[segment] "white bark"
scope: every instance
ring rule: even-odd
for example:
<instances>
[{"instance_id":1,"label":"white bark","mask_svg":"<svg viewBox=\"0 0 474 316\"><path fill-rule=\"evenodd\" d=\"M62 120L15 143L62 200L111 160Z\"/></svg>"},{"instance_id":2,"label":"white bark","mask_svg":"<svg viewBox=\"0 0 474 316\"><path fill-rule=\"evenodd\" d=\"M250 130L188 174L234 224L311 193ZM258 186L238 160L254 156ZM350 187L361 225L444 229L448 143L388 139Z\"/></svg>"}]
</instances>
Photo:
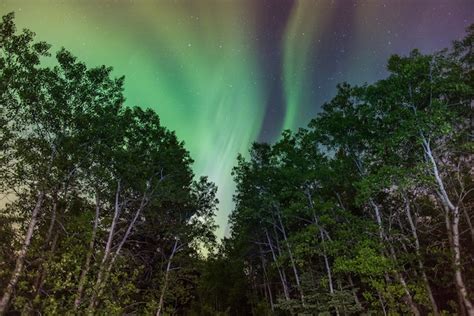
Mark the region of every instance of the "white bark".
<instances>
[{"instance_id":1,"label":"white bark","mask_svg":"<svg viewBox=\"0 0 474 316\"><path fill-rule=\"evenodd\" d=\"M299 275L295 262L291 248L287 237L285 228L282 221L281 217L278 211L277 210L277 215L279 222L280 228L284 238L285 243L287 247L292 267L295 277L298 289L299 290L301 299L303 306L305 305L305 301L304 294L302 289Z\"/></svg>"},{"instance_id":2,"label":"white bark","mask_svg":"<svg viewBox=\"0 0 474 316\"><path fill-rule=\"evenodd\" d=\"M120 211L123 206L124 205L120 205L120 200L121 182L122 181L118 180L117 187L115 195L114 214L111 225L110 225L108 238L105 249L103 257L99 266L99 270L96 281L93 288L92 294L88 308L88 314L93 314L93 309L95 308L96 300L100 293L106 268L106 263L109 258L113 241L113 237L120 213Z\"/></svg>"},{"instance_id":3,"label":"white bark","mask_svg":"<svg viewBox=\"0 0 474 316\"><path fill-rule=\"evenodd\" d=\"M277 260L276 254L274 250L272 242L268 233L267 229L265 229L265 231L267 239L272 255L272 257L274 261L278 271L284 292L285 300L289 300L290 299L289 295L289 291L286 282L286 278L285 278L283 273L282 272L279 264Z\"/></svg>"},{"instance_id":4,"label":"white bark","mask_svg":"<svg viewBox=\"0 0 474 316\"><path fill-rule=\"evenodd\" d=\"M26 234L24 238L23 244L21 249L16 260L15 267L0 302L0 315L4 315L7 311L10 300L14 290L18 282L20 276L23 270L24 263L26 256L28 250L30 245L34 230L38 219L38 215L42 207L43 202L45 193L42 191L40 191L37 198L36 204L33 210L31 215L29 225Z\"/></svg>"},{"instance_id":5,"label":"white bark","mask_svg":"<svg viewBox=\"0 0 474 316\"><path fill-rule=\"evenodd\" d=\"M109 231L108 239L102 260L102 266L107 260L109 255L113 240L113 236L115 231L116 224L117 224L120 213L121 208L120 201L121 181L119 180L117 184L117 187L115 197L114 214L112 222Z\"/></svg>"},{"instance_id":6,"label":"white bark","mask_svg":"<svg viewBox=\"0 0 474 316\"><path fill-rule=\"evenodd\" d=\"M382 218L382 214L378 205L370 197L369 202L374 211L375 217L378 227L379 233L379 237L382 244L384 244L388 242L386 234L383 225ZM395 276L396 278L402 286L404 290L406 297L407 304L409 305L414 315L420 315L418 308L414 302L405 280L401 273L395 270ZM362 166L360 159L356 158L355 161L357 167L360 175L363 176L366 174ZM393 247L389 244L389 249L392 257L396 262L396 255ZM387 281L389 276L385 275Z\"/></svg>"},{"instance_id":7,"label":"white bark","mask_svg":"<svg viewBox=\"0 0 474 316\"><path fill-rule=\"evenodd\" d=\"M164 302L164 298L166 291L168 283L169 278L169 274L171 269L172 260L174 256L178 249L178 240L176 237L175 242L172 251L168 260L167 267L165 272L164 281L163 283L159 301L158 310L157 308L156 316L161 316L161 313L163 308Z\"/></svg>"},{"instance_id":8,"label":"white bark","mask_svg":"<svg viewBox=\"0 0 474 316\"><path fill-rule=\"evenodd\" d=\"M383 226L381 213L378 205L371 199L368 201L374 210L375 215L377 224L378 226L379 233L379 237L382 243L384 242L385 233L384 232Z\"/></svg>"},{"instance_id":9,"label":"white bark","mask_svg":"<svg viewBox=\"0 0 474 316\"><path fill-rule=\"evenodd\" d=\"M40 257L40 266L38 267L38 271L34 285L35 293L34 297L38 297L41 291L42 284L46 273L45 268L43 263L45 259L44 257L47 257L48 249L53 233L53 228L55 227L57 211L58 201L57 195L54 195L52 203L53 203L51 218L46 237L44 241L43 247L43 252ZM55 238L51 247L49 251L50 256L54 250L55 246L55 242L54 241L58 238Z\"/></svg>"},{"instance_id":10,"label":"white bark","mask_svg":"<svg viewBox=\"0 0 474 316\"><path fill-rule=\"evenodd\" d=\"M141 200L140 205L135 214L127 229L114 254L110 262L109 267L109 271L119 254L123 246L128 239L129 235L130 236L131 232L134 227L136 222L141 214L143 210L146 206L148 201L147 199L147 195L145 192Z\"/></svg>"},{"instance_id":11,"label":"white bark","mask_svg":"<svg viewBox=\"0 0 474 316\"><path fill-rule=\"evenodd\" d=\"M466 221L468 225L470 232L471 236L471 240L474 244L474 227L471 220L470 216L465 207L463 209L463 213L466 219Z\"/></svg>"},{"instance_id":12,"label":"white bark","mask_svg":"<svg viewBox=\"0 0 474 316\"><path fill-rule=\"evenodd\" d=\"M311 194L310 194L308 190L306 193L308 200L309 205L313 213L313 217L314 223L317 227L319 231L320 235L323 252L323 257L325 264L328 279L330 294L334 294L334 288L331 269L326 251L326 246L324 233L322 227L318 224L318 219L315 212ZM336 309L337 314L339 314L337 310Z\"/></svg>"},{"instance_id":13,"label":"white bark","mask_svg":"<svg viewBox=\"0 0 474 316\"><path fill-rule=\"evenodd\" d=\"M448 230L448 234L452 234L450 246L452 246L453 260L455 276L455 282L458 290L458 294L463 302L467 313L470 316L474 316L474 306L469 297L462 273L459 228L459 221L460 217L459 206L454 205L447 192L436 161L431 148L430 143L422 133L421 135L424 152L427 159L431 166L431 170L436 182L438 194L445 209L446 209L447 222L448 224L450 212L452 216L452 221Z\"/></svg>"},{"instance_id":14,"label":"white bark","mask_svg":"<svg viewBox=\"0 0 474 316\"><path fill-rule=\"evenodd\" d=\"M405 209L407 217L411 230L414 241L418 264L425 286L428 296L430 300L432 311L435 316L439 315L439 312L436 301L433 294L425 269L421 255L420 248L420 244L416 227L412 217L410 204L406 196L404 194L403 196L405 204Z\"/></svg>"},{"instance_id":15,"label":"white bark","mask_svg":"<svg viewBox=\"0 0 474 316\"><path fill-rule=\"evenodd\" d=\"M134 227L137 220L143 210L147 204L147 193L145 192L141 200L140 205L135 214L119 244L117 248L113 254L111 253L110 248L112 241L106 248L106 252L102 261L101 267L99 271L96 283L94 287L94 291L88 308L89 314L93 312L98 299L101 295L103 290L103 286L107 280L114 263L118 256L123 246L130 236L131 232ZM114 218L112 226L115 227L118 217L114 213ZM116 200L116 211L118 207L118 197ZM112 240L113 236L109 234L109 240ZM107 262L107 259L112 255L111 259ZM111 230L112 233L112 227Z\"/></svg>"},{"instance_id":16,"label":"white bark","mask_svg":"<svg viewBox=\"0 0 474 316\"><path fill-rule=\"evenodd\" d=\"M263 252L259 244L259 249L262 266L263 271L264 283L264 288L266 295L267 299L269 300L270 306L272 311L274 311L274 306L272 293L271 288L269 281L267 272L266 267L266 263L264 257Z\"/></svg>"},{"instance_id":17,"label":"white bark","mask_svg":"<svg viewBox=\"0 0 474 316\"><path fill-rule=\"evenodd\" d=\"M87 279L87 275L90 269L90 265L94 249L95 242L95 238L97 233L98 224L100 212L100 203L99 198L97 193L96 195L96 206L95 215L92 233L91 239L89 243L89 247L88 252L86 257L86 261L81 273L78 284L78 288L76 293L76 297L74 303L74 310L77 310L81 304L84 287L86 283Z\"/></svg>"}]
</instances>

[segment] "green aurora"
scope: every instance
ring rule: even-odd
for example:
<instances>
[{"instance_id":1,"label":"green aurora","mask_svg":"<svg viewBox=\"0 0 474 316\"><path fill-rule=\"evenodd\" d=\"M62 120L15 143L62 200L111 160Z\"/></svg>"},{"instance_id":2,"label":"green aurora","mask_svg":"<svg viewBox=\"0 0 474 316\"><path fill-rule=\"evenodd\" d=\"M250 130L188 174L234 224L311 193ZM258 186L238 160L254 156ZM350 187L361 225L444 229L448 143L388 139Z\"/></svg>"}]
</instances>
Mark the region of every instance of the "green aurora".
<instances>
[{"instance_id":1,"label":"green aurora","mask_svg":"<svg viewBox=\"0 0 474 316\"><path fill-rule=\"evenodd\" d=\"M468 16L468 2L460 2L454 14L443 15L451 12L441 0L433 0L441 10L433 11L427 2L352 0L353 6L347 6L347 1L311 0L282 0L276 4L269 0L204 0L200 1L172 0L73 0L63 1L41 0L0 0L0 13L15 12L17 26L35 31L39 39L53 44L53 51L64 46L90 67L103 64L113 67L115 76L125 75L125 92L127 104L153 108L160 115L163 125L176 132L178 137L184 141L194 160L194 171L198 176L206 175L217 184L220 207L216 220L220 227L216 234L220 237L225 236L227 217L233 206L232 199L234 188L231 173L238 153L246 154L250 144L257 140L272 141L284 129L295 129L307 123L317 112L320 104L334 93L336 82L364 83L382 77L385 60L390 53L398 52L405 53L415 46L430 50L448 46L450 40L462 34L468 22L458 16ZM275 81L273 90L271 80Z\"/></svg>"},{"instance_id":2,"label":"green aurora","mask_svg":"<svg viewBox=\"0 0 474 316\"><path fill-rule=\"evenodd\" d=\"M257 139L265 109L258 106L265 98L259 85L259 69L255 58L253 40L245 35L251 34L255 24L244 25L240 22L244 17L248 21L248 12L243 5L227 3L214 10L209 10L209 2L204 5L178 5L167 2L156 3L148 2L136 7L126 2L97 4L78 1L55 2L45 9L44 1L10 2L1 7L2 11L16 11L18 27L25 27L35 30L39 39L51 42L55 51L63 45L90 66L103 64L113 66L116 76L126 75L125 92L128 104L151 107L158 112L164 125L176 132L179 138L183 139L195 162L194 168L197 175L206 175L219 186L220 211L216 220L220 226L217 236L222 236L226 227L227 216L232 207L232 195L234 187L230 174L238 153L245 153L250 143Z\"/></svg>"}]
</instances>

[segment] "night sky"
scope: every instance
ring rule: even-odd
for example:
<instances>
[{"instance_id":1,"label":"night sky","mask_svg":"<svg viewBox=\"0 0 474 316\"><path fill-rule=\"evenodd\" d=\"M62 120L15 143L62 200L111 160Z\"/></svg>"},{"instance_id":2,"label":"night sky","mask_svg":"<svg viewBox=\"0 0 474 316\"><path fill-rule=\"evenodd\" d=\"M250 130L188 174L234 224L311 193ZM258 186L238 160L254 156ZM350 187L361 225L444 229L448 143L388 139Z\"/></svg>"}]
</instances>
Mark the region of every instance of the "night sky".
<instances>
[{"instance_id":1,"label":"night sky","mask_svg":"<svg viewBox=\"0 0 474 316\"><path fill-rule=\"evenodd\" d=\"M474 0L408 0L366 1L256 0L240 1L183 0L91 1L0 0L0 14L15 11L19 28L27 27L36 32L39 38L53 44L54 51L64 46L90 66L105 64L114 67L116 76L125 75L127 104L153 108L158 112L164 125L173 130L184 141L194 160L194 169L197 175L208 175L219 187L220 210L217 216L220 237L226 229L227 217L232 208L233 183L230 173L238 153L246 153L253 140L273 142L284 128L294 129L304 126L316 115L322 103L334 95L336 84L345 81L355 84L374 81L386 75L385 62L392 53L407 54L413 47L427 53L449 46L451 41L463 36L465 27L474 22Z\"/></svg>"}]
</instances>

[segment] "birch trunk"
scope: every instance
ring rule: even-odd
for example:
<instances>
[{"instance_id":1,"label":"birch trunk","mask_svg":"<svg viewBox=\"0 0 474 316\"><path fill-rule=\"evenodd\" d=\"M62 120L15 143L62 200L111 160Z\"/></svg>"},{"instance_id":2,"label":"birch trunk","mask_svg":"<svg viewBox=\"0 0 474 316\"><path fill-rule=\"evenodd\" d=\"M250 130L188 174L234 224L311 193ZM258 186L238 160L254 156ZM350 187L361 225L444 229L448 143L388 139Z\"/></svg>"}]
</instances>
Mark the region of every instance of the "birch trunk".
<instances>
[{"instance_id":1,"label":"birch trunk","mask_svg":"<svg viewBox=\"0 0 474 316\"><path fill-rule=\"evenodd\" d=\"M103 261L103 265L99 273L96 284L95 289L88 308L90 314L94 309L98 298L101 296L104 286L103 286L106 282L112 269L114 263L120 253L123 246L128 239L135 224L138 218L142 211L145 207L147 203L147 197L145 192L139 206L136 212L125 233L117 248L113 254L110 253L110 246L109 249L109 253L107 254L107 258ZM110 260L106 262L108 257L112 256ZM115 221L115 215L114 218Z\"/></svg>"},{"instance_id":2,"label":"birch trunk","mask_svg":"<svg viewBox=\"0 0 474 316\"><path fill-rule=\"evenodd\" d=\"M113 237L120 213L120 211L123 206L120 205L120 201L121 181L119 180L117 184L117 187L115 195L114 211L114 215L109 229L109 233L103 257L99 266L99 270L96 281L93 288L92 294L88 308L88 314L93 314L93 310L95 307L96 301L102 285L107 261L109 258L113 241Z\"/></svg>"},{"instance_id":3,"label":"birch trunk","mask_svg":"<svg viewBox=\"0 0 474 316\"><path fill-rule=\"evenodd\" d=\"M315 213L313 211L313 217L315 225L318 227L320 235L322 248L323 250L323 257L325 265L327 275L328 279L329 289L330 294L333 295L334 293L334 287L332 273L331 267L329 261L329 259L326 252L326 239L323 231L321 226L319 226L317 218ZM337 307L335 307L336 315L339 316L339 311Z\"/></svg>"},{"instance_id":4,"label":"birch trunk","mask_svg":"<svg viewBox=\"0 0 474 316\"><path fill-rule=\"evenodd\" d=\"M272 242L268 233L267 229L265 229L265 231L267 239L272 255L272 257L274 261L278 271L282 285L284 293L285 299L286 300L288 301L290 299L289 294L288 288L287 287L286 278L282 272L279 264L277 260L276 254L274 250Z\"/></svg>"},{"instance_id":5,"label":"birch trunk","mask_svg":"<svg viewBox=\"0 0 474 316\"><path fill-rule=\"evenodd\" d=\"M329 284L330 294L334 294L334 289L332 277L331 267L330 267L328 258L326 252L325 237L323 232L322 227L320 227L318 223L318 219L316 216L313 203L311 193L310 195L309 190L306 195L307 195L309 205L313 213L313 216L314 224L318 227L322 244L323 252L323 256L327 273L328 279ZM337 314L339 314L338 312L337 310Z\"/></svg>"},{"instance_id":6,"label":"birch trunk","mask_svg":"<svg viewBox=\"0 0 474 316\"><path fill-rule=\"evenodd\" d=\"M464 206L463 211L463 213L466 219L466 221L468 225L470 232L471 236L471 240L474 245L474 227L472 223L471 219L468 212L467 211L467 210Z\"/></svg>"},{"instance_id":7,"label":"birch trunk","mask_svg":"<svg viewBox=\"0 0 474 316\"><path fill-rule=\"evenodd\" d=\"M95 240L97 232L99 218L100 212L100 206L99 197L96 193L96 206L95 215L92 233L91 239L89 243L89 247L84 268L82 269L78 284L78 286L74 303L74 310L78 311L77 310L81 304L84 287L86 283L87 279L87 275L90 269L90 265L94 249L95 244Z\"/></svg>"},{"instance_id":8,"label":"birch trunk","mask_svg":"<svg viewBox=\"0 0 474 316\"><path fill-rule=\"evenodd\" d=\"M272 311L274 311L274 306L271 288L267 272L266 267L266 263L264 257L263 252L260 245L259 244L259 249L262 266L264 279L264 285L265 293L269 293L267 297L269 301L271 308Z\"/></svg>"},{"instance_id":9,"label":"birch trunk","mask_svg":"<svg viewBox=\"0 0 474 316\"><path fill-rule=\"evenodd\" d=\"M45 259L46 253L52 237L54 227L56 222L57 208L58 203L57 198L57 194L53 198L53 205L51 217L46 237L42 248L44 252L40 256L40 264L34 285L35 293L34 297L38 297L40 293L43 282L46 272L43 264ZM54 252L55 245L57 238L57 233L52 243L50 249L49 253Z\"/></svg>"},{"instance_id":10,"label":"birch trunk","mask_svg":"<svg viewBox=\"0 0 474 316\"><path fill-rule=\"evenodd\" d=\"M409 305L414 315L421 315L415 303L414 302L405 280L401 273L395 270L395 276L396 278L402 286L404 290L406 297L407 304ZM383 227L382 216L379 206L370 198L369 203L373 209L378 227L379 233L379 237L382 244L386 244L386 235ZM365 172L362 166L361 160L356 157L355 162L360 175L364 176ZM392 257L396 262L396 256L393 248L390 244L389 249ZM388 277L385 273L385 278L388 282Z\"/></svg>"},{"instance_id":11,"label":"birch trunk","mask_svg":"<svg viewBox=\"0 0 474 316\"><path fill-rule=\"evenodd\" d=\"M135 214L126 231L115 252L109 264L109 266L108 270L110 271L110 270L112 266L119 254L123 246L128 239L134 227L136 222L147 204L147 195L145 192L141 200L140 205Z\"/></svg>"},{"instance_id":12,"label":"birch trunk","mask_svg":"<svg viewBox=\"0 0 474 316\"><path fill-rule=\"evenodd\" d=\"M286 246L287 247L290 258L290 260L295 277L298 289L299 290L301 299L303 306L305 305L304 293L301 287L301 284L297 268L296 267L294 259L290 245L287 237L285 228L282 222L281 216L280 216L279 212L277 212L277 216L279 221L280 228L282 232Z\"/></svg>"},{"instance_id":13,"label":"birch trunk","mask_svg":"<svg viewBox=\"0 0 474 316\"><path fill-rule=\"evenodd\" d=\"M39 299L44 283L48 273L48 267L44 267L39 274L36 281L35 288L36 288L35 297ZM51 247L48 252L47 255L47 260L51 260L51 259L54 254L57 245L57 241L59 237L59 233L56 233L51 243Z\"/></svg>"},{"instance_id":14,"label":"birch trunk","mask_svg":"<svg viewBox=\"0 0 474 316\"><path fill-rule=\"evenodd\" d=\"M412 311L413 315L419 316L420 312L412 297L405 279L401 272L395 269L394 273L395 277L402 286L403 289L405 293L405 298L406 302L409 306ZM398 261L396 255L395 251L392 245L389 242L389 246L390 254L394 263Z\"/></svg>"},{"instance_id":15,"label":"birch trunk","mask_svg":"<svg viewBox=\"0 0 474 316\"><path fill-rule=\"evenodd\" d=\"M385 237L383 228L382 217L380 210L378 206L373 200L374 199L370 198L369 203L373 209L375 214L376 221L379 229L379 237L382 243L384 241L384 237ZM364 178L365 172L361 160L356 156L354 160L360 176Z\"/></svg>"},{"instance_id":16,"label":"birch trunk","mask_svg":"<svg viewBox=\"0 0 474 316\"><path fill-rule=\"evenodd\" d=\"M163 284L160 296L158 308L156 314L156 316L161 316L162 309L164 304L164 298L166 291L169 277L169 273L171 269L171 266L172 260L177 250L178 243L178 239L176 239L169 259L168 261Z\"/></svg>"},{"instance_id":17,"label":"birch trunk","mask_svg":"<svg viewBox=\"0 0 474 316\"><path fill-rule=\"evenodd\" d=\"M359 309L362 310L362 305L358 297L356 289L351 276L349 275L348 277L349 283L351 287L351 290L353 294L354 298L354 300Z\"/></svg>"},{"instance_id":18,"label":"birch trunk","mask_svg":"<svg viewBox=\"0 0 474 316\"><path fill-rule=\"evenodd\" d=\"M385 236L383 226L381 213L378 205L371 199L368 201L374 210L375 216L379 231L379 237L382 243L384 242Z\"/></svg>"},{"instance_id":19,"label":"birch trunk","mask_svg":"<svg viewBox=\"0 0 474 316\"><path fill-rule=\"evenodd\" d=\"M21 249L16 260L15 267L10 278L0 302L0 315L6 314L11 297L16 286L18 282L20 276L23 270L25 258L30 245L34 230L38 219L38 215L41 209L44 199L45 192L40 191L37 198L36 204L32 212L30 220L26 234L24 238L23 244Z\"/></svg>"},{"instance_id":20,"label":"birch trunk","mask_svg":"<svg viewBox=\"0 0 474 316\"><path fill-rule=\"evenodd\" d=\"M412 216L410 204L408 198L403 193L403 197L405 204L405 208L406 214L411 230L414 241L418 264L426 290L430 300L432 311L435 316L439 315L439 312L436 301L433 294L428 278L426 274L425 269L421 255L420 248L420 244L416 227Z\"/></svg>"},{"instance_id":21,"label":"birch trunk","mask_svg":"<svg viewBox=\"0 0 474 316\"><path fill-rule=\"evenodd\" d=\"M453 260L455 280L459 295L469 316L474 316L474 306L470 299L464 280L462 272L460 243L459 228L459 221L460 217L459 210L459 206L454 205L447 192L431 148L430 143L423 134L421 134L425 156L431 165L431 169L437 185L438 193L444 208L446 209L447 215L447 222L451 214L453 218L450 227L447 232L452 234L450 246L452 246Z\"/></svg>"},{"instance_id":22,"label":"birch trunk","mask_svg":"<svg viewBox=\"0 0 474 316\"><path fill-rule=\"evenodd\" d=\"M330 266L328 257L326 253L325 242L325 238L323 233L321 229L320 230L320 234L322 241L323 252L323 256L327 273L330 292L331 295L335 294L334 293L334 287L333 283L331 267ZM339 311L337 307L335 307L336 315L339 316Z\"/></svg>"},{"instance_id":23,"label":"birch trunk","mask_svg":"<svg viewBox=\"0 0 474 316\"><path fill-rule=\"evenodd\" d=\"M114 214L112 222L110 228L108 238L101 265L104 265L108 258L112 245L113 241L113 237L120 213L121 208L120 203L120 201L121 181L119 180L117 184L117 187L115 197Z\"/></svg>"},{"instance_id":24,"label":"birch trunk","mask_svg":"<svg viewBox=\"0 0 474 316\"><path fill-rule=\"evenodd\" d=\"M462 273L461 256L460 246L459 223L459 210L460 209L456 208L453 213L452 229L453 237L454 266L455 272L455 279L458 290L461 295L466 311L469 316L474 316L474 307L471 301L470 301L466 286L465 285Z\"/></svg>"}]
</instances>

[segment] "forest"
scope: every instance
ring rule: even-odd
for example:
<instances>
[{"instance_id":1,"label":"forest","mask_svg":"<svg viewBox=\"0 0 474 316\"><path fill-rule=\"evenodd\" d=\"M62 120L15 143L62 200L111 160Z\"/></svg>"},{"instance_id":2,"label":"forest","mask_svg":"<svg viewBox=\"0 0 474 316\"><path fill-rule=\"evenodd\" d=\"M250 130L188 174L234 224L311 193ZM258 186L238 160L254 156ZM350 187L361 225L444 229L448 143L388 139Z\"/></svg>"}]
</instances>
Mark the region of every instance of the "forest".
<instances>
[{"instance_id":1,"label":"forest","mask_svg":"<svg viewBox=\"0 0 474 316\"><path fill-rule=\"evenodd\" d=\"M429 55L416 50L405 56L392 55L387 62L388 75L384 79L365 85L338 84L336 96L322 106L318 115L304 128L295 131L285 130L275 143L254 143L248 152L238 156L232 173L235 182L234 207L229 219L231 233L221 241L216 238L214 216L218 209L217 186L205 177L196 177L192 168L193 161L181 140L160 122L159 114L149 108L126 106L123 77L114 78L111 66L89 67L64 48L52 55L49 43L37 41L32 30L17 31L13 12L2 17L0 30L0 315L436 315L474 315L474 67L474 24L467 29L464 39L454 41L451 47Z\"/></svg>"}]
</instances>

